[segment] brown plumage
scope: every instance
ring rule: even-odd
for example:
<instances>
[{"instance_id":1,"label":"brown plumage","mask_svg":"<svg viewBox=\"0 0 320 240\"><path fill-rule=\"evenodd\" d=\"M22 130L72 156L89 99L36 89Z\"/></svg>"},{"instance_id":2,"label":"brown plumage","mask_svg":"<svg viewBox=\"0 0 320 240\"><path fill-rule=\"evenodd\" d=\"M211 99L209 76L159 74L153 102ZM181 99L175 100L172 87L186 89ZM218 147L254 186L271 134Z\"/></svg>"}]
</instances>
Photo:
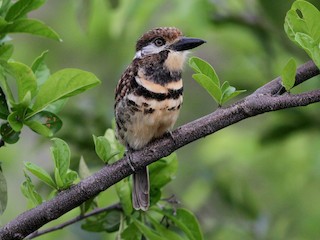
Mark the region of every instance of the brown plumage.
<instances>
[{"instance_id":1,"label":"brown plumage","mask_svg":"<svg viewBox=\"0 0 320 240\"><path fill-rule=\"evenodd\" d=\"M191 49L200 45L205 42L203 40L183 37L181 31L176 28L170 27L156 28L147 32L137 41L136 48L136 55L132 62L127 68L121 77L116 88L115 95L115 105L116 135L120 142L126 146L129 150L137 150L142 148L155 138L161 137L163 134L171 129L177 120L183 100L182 94L183 88L181 76L183 64L186 58L186 50ZM147 210L149 206L149 180L147 167L136 171L133 175L133 207L136 209Z\"/></svg>"}]
</instances>

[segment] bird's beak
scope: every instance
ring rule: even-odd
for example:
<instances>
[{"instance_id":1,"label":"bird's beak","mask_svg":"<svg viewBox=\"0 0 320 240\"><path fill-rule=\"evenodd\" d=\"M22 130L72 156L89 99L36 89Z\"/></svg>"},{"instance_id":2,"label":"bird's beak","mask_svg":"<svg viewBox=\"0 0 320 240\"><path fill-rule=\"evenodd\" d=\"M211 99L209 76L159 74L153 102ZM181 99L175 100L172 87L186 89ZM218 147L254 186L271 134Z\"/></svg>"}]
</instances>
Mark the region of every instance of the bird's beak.
<instances>
[{"instance_id":1,"label":"bird's beak","mask_svg":"<svg viewBox=\"0 0 320 240\"><path fill-rule=\"evenodd\" d=\"M194 38L182 37L181 39L173 44L172 44L170 48L176 51L182 51L192 49L201 45L204 43L206 43L207 42L201 39Z\"/></svg>"}]
</instances>

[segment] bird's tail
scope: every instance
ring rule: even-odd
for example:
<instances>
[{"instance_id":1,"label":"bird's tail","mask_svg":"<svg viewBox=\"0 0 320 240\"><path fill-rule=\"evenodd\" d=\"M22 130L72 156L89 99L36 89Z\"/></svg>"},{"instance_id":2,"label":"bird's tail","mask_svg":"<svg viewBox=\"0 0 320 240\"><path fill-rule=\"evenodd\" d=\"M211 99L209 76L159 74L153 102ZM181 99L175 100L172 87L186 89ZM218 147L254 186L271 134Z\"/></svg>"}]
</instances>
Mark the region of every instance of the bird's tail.
<instances>
[{"instance_id":1,"label":"bird's tail","mask_svg":"<svg viewBox=\"0 0 320 240\"><path fill-rule=\"evenodd\" d=\"M132 200L134 209L139 210L147 211L149 207L150 204L149 199L149 193L150 189L149 184L149 177L148 168L146 167L136 172L133 175L133 183Z\"/></svg>"}]
</instances>

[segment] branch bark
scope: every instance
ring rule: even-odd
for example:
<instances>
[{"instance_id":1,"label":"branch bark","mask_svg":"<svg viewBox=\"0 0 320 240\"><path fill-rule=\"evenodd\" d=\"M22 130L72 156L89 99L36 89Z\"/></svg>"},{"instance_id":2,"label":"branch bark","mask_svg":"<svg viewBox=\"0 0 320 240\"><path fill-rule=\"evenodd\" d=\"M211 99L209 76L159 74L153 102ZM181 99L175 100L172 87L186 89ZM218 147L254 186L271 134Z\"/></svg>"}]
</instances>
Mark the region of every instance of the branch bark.
<instances>
[{"instance_id":1,"label":"branch bark","mask_svg":"<svg viewBox=\"0 0 320 240\"><path fill-rule=\"evenodd\" d=\"M254 93L234 104L225 108L221 108L210 114L182 126L173 131L171 136L166 136L152 142L142 150L133 152L130 156L130 161L133 163L135 170L146 166L184 146L189 143L213 133L221 129L245 119L251 117L268 112L293 107L303 106L320 101L320 90L316 90L299 94L292 94L284 93L280 78L277 78L258 89ZM38 229L45 224L59 217L80 205L87 200L91 198L133 173L131 167L128 163L128 155L112 164L106 166L99 171L69 189L59 193L55 198L19 215L0 229L0 239L4 240L15 239L22 239ZM296 76L296 86L307 80L315 76L320 74L319 70L311 60L298 68Z\"/></svg>"}]
</instances>

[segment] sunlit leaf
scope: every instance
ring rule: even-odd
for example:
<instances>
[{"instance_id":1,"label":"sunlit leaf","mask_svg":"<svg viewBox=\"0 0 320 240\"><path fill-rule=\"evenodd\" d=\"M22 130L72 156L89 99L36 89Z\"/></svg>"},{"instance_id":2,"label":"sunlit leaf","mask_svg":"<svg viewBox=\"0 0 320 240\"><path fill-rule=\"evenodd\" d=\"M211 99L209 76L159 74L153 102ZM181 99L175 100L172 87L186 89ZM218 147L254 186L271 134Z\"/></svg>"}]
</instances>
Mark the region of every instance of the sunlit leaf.
<instances>
[{"instance_id":1,"label":"sunlit leaf","mask_svg":"<svg viewBox=\"0 0 320 240\"><path fill-rule=\"evenodd\" d=\"M296 68L297 68L295 60L292 58L290 58L288 62L286 64L282 71L281 76L283 86L285 87L286 91L290 91L290 89L294 86L295 82Z\"/></svg>"},{"instance_id":2,"label":"sunlit leaf","mask_svg":"<svg viewBox=\"0 0 320 240\"><path fill-rule=\"evenodd\" d=\"M33 98L37 89L37 85L35 76L31 69L31 68L24 64L19 62L8 62L6 69L9 71L10 75L11 75L16 79L18 91L18 102L22 102L28 92L32 93L31 94L31 98Z\"/></svg>"},{"instance_id":3,"label":"sunlit leaf","mask_svg":"<svg viewBox=\"0 0 320 240\"><path fill-rule=\"evenodd\" d=\"M6 15L5 19L8 21L12 21L25 16L27 13L38 8L43 5L46 1L47 0L18 0L20 1L16 1L9 9Z\"/></svg>"},{"instance_id":4,"label":"sunlit leaf","mask_svg":"<svg viewBox=\"0 0 320 240\"><path fill-rule=\"evenodd\" d=\"M215 71L211 65L207 62L200 58L196 57L191 57L189 60L189 66L194 69L195 72L203 74L207 76L214 84L220 88L220 82L218 77Z\"/></svg>"},{"instance_id":5,"label":"sunlit leaf","mask_svg":"<svg viewBox=\"0 0 320 240\"><path fill-rule=\"evenodd\" d=\"M11 3L11 0L2 0L2 3L0 9L0 16L3 17L5 16L8 10L11 5L12 1Z\"/></svg>"},{"instance_id":6,"label":"sunlit leaf","mask_svg":"<svg viewBox=\"0 0 320 240\"><path fill-rule=\"evenodd\" d=\"M83 157L81 156L79 163L79 175L81 179L84 179L90 176L91 174L91 172L85 161Z\"/></svg>"},{"instance_id":7,"label":"sunlit leaf","mask_svg":"<svg viewBox=\"0 0 320 240\"><path fill-rule=\"evenodd\" d=\"M44 51L40 56L36 58L31 67L31 68L35 75L37 80L38 87L42 85L49 77L50 75L50 71L44 61L48 51Z\"/></svg>"},{"instance_id":8,"label":"sunlit leaf","mask_svg":"<svg viewBox=\"0 0 320 240\"><path fill-rule=\"evenodd\" d=\"M30 114L32 115L40 111L45 108L51 103L64 98L76 95L99 84L100 82L94 74L84 71L76 69L65 69L57 72L51 75L47 80L40 88L34 104L32 108L33 112Z\"/></svg>"},{"instance_id":9,"label":"sunlit leaf","mask_svg":"<svg viewBox=\"0 0 320 240\"><path fill-rule=\"evenodd\" d=\"M28 33L48 38L59 41L61 41L60 37L59 36L53 29L46 25L42 22L38 20L32 19L22 18L6 24L6 26L2 27L1 31L3 34L8 33Z\"/></svg>"},{"instance_id":10,"label":"sunlit leaf","mask_svg":"<svg viewBox=\"0 0 320 240\"><path fill-rule=\"evenodd\" d=\"M64 182L64 188L67 188L71 186L79 177L77 172L72 170L68 169L66 176L63 180Z\"/></svg>"},{"instance_id":11,"label":"sunlit leaf","mask_svg":"<svg viewBox=\"0 0 320 240\"><path fill-rule=\"evenodd\" d=\"M55 189L56 187L56 185L51 177L44 169L33 163L29 162L25 162L24 164L27 170L29 171L37 177L42 181L51 187Z\"/></svg>"},{"instance_id":12,"label":"sunlit leaf","mask_svg":"<svg viewBox=\"0 0 320 240\"><path fill-rule=\"evenodd\" d=\"M93 135L93 138L95 146L95 150L100 159L104 162L107 163L110 158L111 148L111 147L107 139L103 136L95 137L97 136Z\"/></svg>"},{"instance_id":13,"label":"sunlit leaf","mask_svg":"<svg viewBox=\"0 0 320 240\"><path fill-rule=\"evenodd\" d=\"M12 44L4 44L0 45L0 59L4 60L6 61L10 59L13 53L13 49L14 49Z\"/></svg>"},{"instance_id":14,"label":"sunlit leaf","mask_svg":"<svg viewBox=\"0 0 320 240\"><path fill-rule=\"evenodd\" d=\"M223 89L221 100L220 99L221 105L228 101L229 100L235 97L241 93L245 92L247 90L236 90L236 88L231 86L228 85L230 84L227 84L228 86ZM226 81L225 83L227 83Z\"/></svg>"},{"instance_id":15,"label":"sunlit leaf","mask_svg":"<svg viewBox=\"0 0 320 240\"><path fill-rule=\"evenodd\" d=\"M111 152L110 155L112 155L112 156L108 162L108 163L112 163L120 159L123 155L125 151L125 147L121 144L120 144L118 140L116 139L115 134L113 129L107 129L104 136L107 140L109 143L111 148Z\"/></svg>"},{"instance_id":16,"label":"sunlit leaf","mask_svg":"<svg viewBox=\"0 0 320 240\"><path fill-rule=\"evenodd\" d=\"M60 183L59 187L63 187L64 185L65 180L67 179L67 175L70 164L70 149L66 142L61 139L57 138L52 138L53 144L54 145L50 148L52 156L54 160L55 166L55 173L56 181L58 180Z\"/></svg>"},{"instance_id":17,"label":"sunlit leaf","mask_svg":"<svg viewBox=\"0 0 320 240\"><path fill-rule=\"evenodd\" d=\"M201 73L197 73L199 74L193 74L192 77L208 92L213 98L217 103L219 103L222 95L221 90L218 85L217 85L207 76Z\"/></svg>"}]
</instances>

